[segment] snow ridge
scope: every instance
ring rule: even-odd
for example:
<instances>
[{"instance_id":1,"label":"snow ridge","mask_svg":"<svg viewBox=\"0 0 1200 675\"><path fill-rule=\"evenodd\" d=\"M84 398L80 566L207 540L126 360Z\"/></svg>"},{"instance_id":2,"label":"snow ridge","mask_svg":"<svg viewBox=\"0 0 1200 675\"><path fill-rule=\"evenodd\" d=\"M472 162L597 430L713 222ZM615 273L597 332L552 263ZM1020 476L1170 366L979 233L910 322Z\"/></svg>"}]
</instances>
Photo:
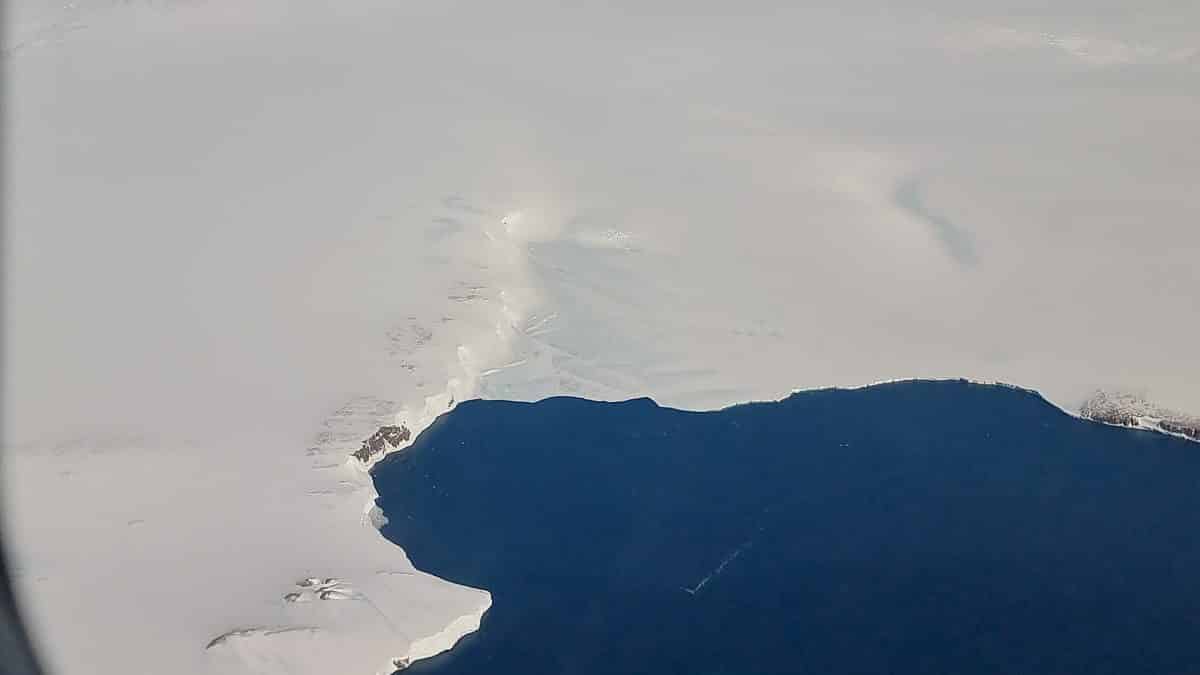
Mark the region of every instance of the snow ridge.
<instances>
[{"instance_id":1,"label":"snow ridge","mask_svg":"<svg viewBox=\"0 0 1200 675\"><path fill-rule=\"evenodd\" d=\"M509 285L494 287L490 298L484 295L485 286L472 286L465 295L453 295L450 299L458 301L490 301L487 309L475 313L490 317L490 323L475 332L475 336L454 346L454 360L441 390L424 397L417 406L403 405L391 417L393 423L381 425L353 452L346 454L340 469L365 497L360 523L375 531L372 536L401 556L402 552L377 534L388 520L376 502L378 495L369 476L370 468L392 453L402 452L440 416L453 410L459 402L481 397L483 378L523 364L524 359L514 359L514 344L524 335L520 327L536 297L527 284L528 260L524 248L531 236L521 227L527 219L517 211L480 224L485 248L480 254L497 279L508 281ZM413 610L387 602L381 597L388 593L375 588L391 579L415 580L413 573L384 569L366 584L363 579L307 577L282 596L283 601L296 608L320 607L331 601L347 600L365 605L391 625ZM482 589L468 589L478 595L478 601L466 605L456 616L421 632L403 631L409 638L406 650L388 659L379 675L386 675L452 648L462 637L477 630L491 605L491 595ZM320 626L284 626L268 628L234 628L209 642L209 648L225 644L239 649L236 660L253 672L253 664L270 657L282 662L309 651L291 644L294 640L261 639L301 632L309 636L320 635ZM390 404L369 397L335 416L344 424L357 429L363 421ZM431 342L432 332L414 323L415 348L397 350L409 359L417 359L420 352L441 346ZM327 446L345 435L327 432L324 438ZM487 213L472 207L468 211L479 216ZM236 644L230 643L230 637L244 638ZM458 586L436 579L446 586ZM407 605L413 598L404 596Z\"/></svg>"}]
</instances>

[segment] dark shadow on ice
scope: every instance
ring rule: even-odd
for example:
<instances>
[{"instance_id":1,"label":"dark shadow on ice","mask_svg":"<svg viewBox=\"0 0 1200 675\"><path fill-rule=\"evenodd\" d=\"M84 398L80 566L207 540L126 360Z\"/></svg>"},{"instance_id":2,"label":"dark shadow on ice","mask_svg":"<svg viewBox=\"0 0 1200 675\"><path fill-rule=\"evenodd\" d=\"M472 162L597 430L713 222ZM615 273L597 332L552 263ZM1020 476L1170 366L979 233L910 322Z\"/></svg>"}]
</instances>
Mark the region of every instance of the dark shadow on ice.
<instances>
[{"instance_id":1,"label":"dark shadow on ice","mask_svg":"<svg viewBox=\"0 0 1200 675\"><path fill-rule=\"evenodd\" d=\"M979 261L974 236L971 231L930 210L923 202L920 191L920 177L912 176L900 182L895 192L895 200L898 206L909 212L928 225L931 231L948 253L956 262L968 266L976 266Z\"/></svg>"}]
</instances>

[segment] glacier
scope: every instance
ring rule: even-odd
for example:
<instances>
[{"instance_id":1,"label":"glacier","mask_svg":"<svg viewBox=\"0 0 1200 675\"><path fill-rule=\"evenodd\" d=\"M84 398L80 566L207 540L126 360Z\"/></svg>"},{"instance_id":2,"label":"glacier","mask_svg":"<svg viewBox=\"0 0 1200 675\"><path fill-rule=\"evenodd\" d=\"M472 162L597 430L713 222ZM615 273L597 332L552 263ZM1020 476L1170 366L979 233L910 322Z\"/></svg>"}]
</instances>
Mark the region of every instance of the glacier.
<instances>
[{"instance_id":1,"label":"glacier","mask_svg":"<svg viewBox=\"0 0 1200 675\"><path fill-rule=\"evenodd\" d=\"M4 524L18 595L50 672L383 673L444 650L485 623L491 595L426 575L380 535L369 466L403 447L458 402L476 397L534 400L560 393L609 400L648 396L672 408L709 409L815 388L921 377L1016 383L1077 414L1153 428L1200 413L1196 351L1200 196L1196 119L1200 119L1200 10L1166 4L1070 3L1047 10L1013 0L978 7L929 0L901 9L863 0L828 9L751 1L734 11L712 2L565 9L549 3L401 5L379 1L15 0L6 7L3 65L6 82ZM1096 389L1134 407L1130 417L1093 415ZM373 433L397 430L354 457Z\"/></svg>"}]
</instances>

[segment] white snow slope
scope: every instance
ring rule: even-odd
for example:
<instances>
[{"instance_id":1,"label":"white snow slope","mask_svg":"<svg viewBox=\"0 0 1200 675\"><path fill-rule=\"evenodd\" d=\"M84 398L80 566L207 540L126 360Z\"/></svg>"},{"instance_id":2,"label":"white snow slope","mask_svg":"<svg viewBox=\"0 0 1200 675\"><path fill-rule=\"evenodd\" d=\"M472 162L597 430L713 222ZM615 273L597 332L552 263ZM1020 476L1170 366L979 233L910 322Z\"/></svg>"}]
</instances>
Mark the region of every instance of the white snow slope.
<instances>
[{"instance_id":1,"label":"white snow slope","mask_svg":"<svg viewBox=\"0 0 1200 675\"><path fill-rule=\"evenodd\" d=\"M478 625L491 597L420 573L375 530L370 479L345 459L379 424L403 422L417 432L456 401L473 396L524 399L567 393L611 400L645 394L673 407L708 408L815 387L912 377L961 377L1026 385L1069 409L1095 388L1136 390L1164 408L1199 413L1200 201L1200 5L1164 2L972 3L924 0L899 10L877 0L795 7L794 3L615 3L573 10L552 2L418 3L346 0L13 0L5 20L5 526L22 601L52 673L375 673L446 648Z\"/></svg>"}]
</instances>

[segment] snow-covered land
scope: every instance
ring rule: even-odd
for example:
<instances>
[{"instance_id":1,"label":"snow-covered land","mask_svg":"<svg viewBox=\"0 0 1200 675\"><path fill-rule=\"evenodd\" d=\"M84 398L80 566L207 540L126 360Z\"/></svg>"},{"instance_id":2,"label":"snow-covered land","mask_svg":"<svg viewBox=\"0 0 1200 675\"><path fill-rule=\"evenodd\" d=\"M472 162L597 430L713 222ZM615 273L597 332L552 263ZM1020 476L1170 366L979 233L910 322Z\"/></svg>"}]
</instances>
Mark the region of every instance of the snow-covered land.
<instances>
[{"instance_id":1,"label":"snow-covered land","mask_svg":"<svg viewBox=\"0 0 1200 675\"><path fill-rule=\"evenodd\" d=\"M778 397L797 387L846 386L907 377L955 377L1019 383L1074 411L1094 389L1144 391L1151 408L1200 413L1199 377L1200 213L1200 7L1165 2L969 3L927 0L900 9L876 0L797 8L793 3L614 3L570 10L558 2L398 3L379 0L76 0L66 3L13 0L5 20L5 523L19 591L45 660L55 673L376 673L447 648L478 625L491 597L423 574L377 533L371 481L353 454L383 425L418 433L455 402L475 396L526 399L566 393L610 400L648 394L664 405L698 409Z\"/></svg>"}]
</instances>

